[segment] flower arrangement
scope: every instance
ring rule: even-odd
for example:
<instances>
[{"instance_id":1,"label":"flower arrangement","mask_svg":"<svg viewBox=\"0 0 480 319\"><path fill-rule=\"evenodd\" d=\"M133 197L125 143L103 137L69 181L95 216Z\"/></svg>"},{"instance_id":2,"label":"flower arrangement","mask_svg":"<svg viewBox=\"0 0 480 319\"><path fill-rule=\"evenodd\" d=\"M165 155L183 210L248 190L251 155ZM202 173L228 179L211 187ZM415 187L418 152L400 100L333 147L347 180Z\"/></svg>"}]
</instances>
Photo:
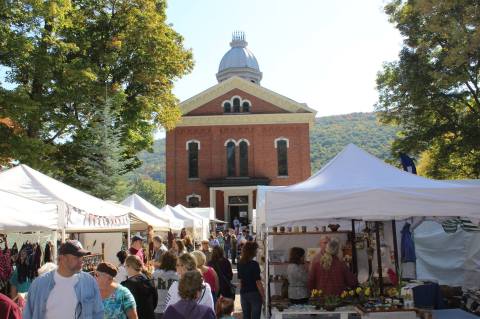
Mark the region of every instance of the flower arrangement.
<instances>
[{"instance_id":1,"label":"flower arrangement","mask_svg":"<svg viewBox=\"0 0 480 319\"><path fill-rule=\"evenodd\" d=\"M350 302L355 304L364 302L369 297L371 296L372 291L370 287L360 287L360 286L353 289L343 291L340 295L340 298L346 302Z\"/></svg>"},{"instance_id":2,"label":"flower arrangement","mask_svg":"<svg viewBox=\"0 0 480 319\"><path fill-rule=\"evenodd\" d=\"M311 292L311 298L316 298L321 297L322 293L323 293L321 289L317 290L318 289L313 289Z\"/></svg>"},{"instance_id":3,"label":"flower arrangement","mask_svg":"<svg viewBox=\"0 0 480 319\"><path fill-rule=\"evenodd\" d=\"M314 289L311 291L310 302L313 306L314 304L316 309L320 309L323 301L322 299L322 295L323 293L321 289Z\"/></svg>"},{"instance_id":4,"label":"flower arrangement","mask_svg":"<svg viewBox=\"0 0 480 319\"><path fill-rule=\"evenodd\" d=\"M397 288L393 287L386 289L386 295L389 297L395 297L399 296L399 290Z\"/></svg>"}]
</instances>

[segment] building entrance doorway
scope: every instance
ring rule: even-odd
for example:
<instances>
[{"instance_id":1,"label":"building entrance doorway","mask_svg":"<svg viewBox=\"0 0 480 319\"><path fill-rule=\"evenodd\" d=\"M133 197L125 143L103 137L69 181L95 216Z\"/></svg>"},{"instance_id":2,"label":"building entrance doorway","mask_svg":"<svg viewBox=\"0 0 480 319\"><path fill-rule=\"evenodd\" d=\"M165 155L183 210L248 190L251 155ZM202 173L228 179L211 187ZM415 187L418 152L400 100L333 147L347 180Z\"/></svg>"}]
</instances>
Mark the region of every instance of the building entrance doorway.
<instances>
[{"instance_id":1,"label":"building entrance doorway","mask_svg":"<svg viewBox=\"0 0 480 319\"><path fill-rule=\"evenodd\" d=\"M229 227L234 228L234 226L233 222L235 218L237 218L241 224L241 226L246 226L249 224L248 215L248 205L233 205L229 206Z\"/></svg>"},{"instance_id":2,"label":"building entrance doorway","mask_svg":"<svg viewBox=\"0 0 480 319\"><path fill-rule=\"evenodd\" d=\"M228 196L228 205L229 217L228 221L230 227L235 228L233 222L237 218L243 227L249 224L249 220L248 216L249 208L248 202L249 198L248 196Z\"/></svg>"}]
</instances>

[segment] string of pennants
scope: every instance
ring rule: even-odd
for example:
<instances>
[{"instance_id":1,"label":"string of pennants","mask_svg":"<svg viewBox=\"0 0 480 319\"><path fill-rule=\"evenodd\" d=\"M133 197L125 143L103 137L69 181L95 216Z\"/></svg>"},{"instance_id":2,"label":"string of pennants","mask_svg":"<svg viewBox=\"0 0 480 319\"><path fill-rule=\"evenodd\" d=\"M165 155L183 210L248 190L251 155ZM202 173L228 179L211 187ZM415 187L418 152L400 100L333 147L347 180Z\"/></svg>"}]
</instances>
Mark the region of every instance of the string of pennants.
<instances>
[{"instance_id":1,"label":"string of pennants","mask_svg":"<svg viewBox=\"0 0 480 319\"><path fill-rule=\"evenodd\" d=\"M73 224L72 217L72 211L84 217L83 224L85 226L93 226L108 227L112 227L128 225L130 221L128 214L117 216L103 216L87 213L82 210L69 205L67 213L67 224L69 223Z\"/></svg>"}]
</instances>

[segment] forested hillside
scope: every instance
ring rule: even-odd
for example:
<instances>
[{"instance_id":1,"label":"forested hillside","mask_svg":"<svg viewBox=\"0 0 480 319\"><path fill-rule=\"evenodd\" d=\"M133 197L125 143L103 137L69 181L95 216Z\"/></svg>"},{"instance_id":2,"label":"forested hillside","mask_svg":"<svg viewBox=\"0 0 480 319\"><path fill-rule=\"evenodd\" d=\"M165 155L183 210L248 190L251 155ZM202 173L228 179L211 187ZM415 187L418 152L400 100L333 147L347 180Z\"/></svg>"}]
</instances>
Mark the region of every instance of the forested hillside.
<instances>
[{"instance_id":1,"label":"forested hillside","mask_svg":"<svg viewBox=\"0 0 480 319\"><path fill-rule=\"evenodd\" d=\"M332 158L348 144L353 143L382 159L390 159L390 145L397 131L395 127L381 125L377 121L374 113L353 113L351 114L323 117L317 118L315 126L311 132L311 153L312 171L315 172ZM143 161L143 165L133 173L134 175L148 177L161 182L165 183L165 139L160 139L155 141L153 148L154 153L143 152L139 154L139 158Z\"/></svg>"},{"instance_id":2,"label":"forested hillside","mask_svg":"<svg viewBox=\"0 0 480 319\"><path fill-rule=\"evenodd\" d=\"M143 165L134 171L131 175L139 175L145 177L149 177L160 182L165 183L165 139L164 138L155 140L152 153L146 151L142 151L138 156L143 163Z\"/></svg>"},{"instance_id":3,"label":"forested hillside","mask_svg":"<svg viewBox=\"0 0 480 319\"><path fill-rule=\"evenodd\" d=\"M390 146L399 128L382 125L376 119L375 113L353 113L351 114L322 117L316 119L316 124L311 133L310 141L311 145L311 155L312 171L315 172L330 160L348 144L352 143L362 148L372 154L384 160L390 159Z\"/></svg>"}]
</instances>

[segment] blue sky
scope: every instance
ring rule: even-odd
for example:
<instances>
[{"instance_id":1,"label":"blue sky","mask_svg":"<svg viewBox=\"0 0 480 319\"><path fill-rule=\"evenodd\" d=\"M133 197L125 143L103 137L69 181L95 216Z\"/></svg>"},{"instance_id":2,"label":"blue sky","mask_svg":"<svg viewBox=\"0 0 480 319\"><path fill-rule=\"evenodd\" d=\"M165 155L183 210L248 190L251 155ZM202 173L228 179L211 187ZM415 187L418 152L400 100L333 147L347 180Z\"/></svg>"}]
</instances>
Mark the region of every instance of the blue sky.
<instances>
[{"instance_id":1,"label":"blue sky","mask_svg":"<svg viewBox=\"0 0 480 319\"><path fill-rule=\"evenodd\" d=\"M251 51L255 54L263 75L261 85L283 95L308 105L318 111L317 116L321 116L372 111L378 95L375 86L376 73L380 70L383 62L396 60L402 43L399 32L389 22L383 10L385 0L199 0L169 0L167 12L168 22L173 24L175 30L185 37L185 47L193 49L195 64L194 71L176 82L174 93L182 101L216 84L216 74L221 58L228 51L232 32L236 30L244 31ZM5 69L0 69L0 78Z\"/></svg>"},{"instance_id":2,"label":"blue sky","mask_svg":"<svg viewBox=\"0 0 480 319\"><path fill-rule=\"evenodd\" d=\"M396 60L402 43L400 35L383 11L385 1L381 0L243 0L189 0L168 1L167 19L185 39L185 46L193 50L195 65L193 72L177 81L174 93L182 101L216 84L215 76L222 56L228 51L232 32L236 30L245 31L249 49L255 54L263 74L262 86L300 102L304 102L318 111L317 116L373 111L373 106L378 96L375 87L376 74L381 68L383 62Z\"/></svg>"}]
</instances>

